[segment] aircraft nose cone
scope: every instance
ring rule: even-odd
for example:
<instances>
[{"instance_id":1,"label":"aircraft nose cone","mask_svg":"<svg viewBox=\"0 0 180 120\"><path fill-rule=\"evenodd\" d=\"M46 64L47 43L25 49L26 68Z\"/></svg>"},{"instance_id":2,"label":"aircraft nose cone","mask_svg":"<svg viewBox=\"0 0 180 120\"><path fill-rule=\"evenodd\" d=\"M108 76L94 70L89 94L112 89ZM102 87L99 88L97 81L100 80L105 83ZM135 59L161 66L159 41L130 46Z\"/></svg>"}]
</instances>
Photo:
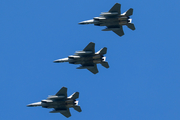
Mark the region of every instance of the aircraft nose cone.
<instances>
[{"instance_id":1,"label":"aircraft nose cone","mask_svg":"<svg viewBox=\"0 0 180 120\"><path fill-rule=\"evenodd\" d=\"M56 63L61 62L59 60L55 60L52 62Z\"/></svg>"},{"instance_id":2,"label":"aircraft nose cone","mask_svg":"<svg viewBox=\"0 0 180 120\"><path fill-rule=\"evenodd\" d=\"M85 22L80 22L77 24L85 24Z\"/></svg>"},{"instance_id":3,"label":"aircraft nose cone","mask_svg":"<svg viewBox=\"0 0 180 120\"><path fill-rule=\"evenodd\" d=\"M40 106L43 104L40 102L35 102L37 103L32 103L27 105L27 107L31 107Z\"/></svg>"},{"instance_id":4,"label":"aircraft nose cone","mask_svg":"<svg viewBox=\"0 0 180 120\"><path fill-rule=\"evenodd\" d=\"M28 104L27 107L33 107L33 105L32 104Z\"/></svg>"}]
</instances>

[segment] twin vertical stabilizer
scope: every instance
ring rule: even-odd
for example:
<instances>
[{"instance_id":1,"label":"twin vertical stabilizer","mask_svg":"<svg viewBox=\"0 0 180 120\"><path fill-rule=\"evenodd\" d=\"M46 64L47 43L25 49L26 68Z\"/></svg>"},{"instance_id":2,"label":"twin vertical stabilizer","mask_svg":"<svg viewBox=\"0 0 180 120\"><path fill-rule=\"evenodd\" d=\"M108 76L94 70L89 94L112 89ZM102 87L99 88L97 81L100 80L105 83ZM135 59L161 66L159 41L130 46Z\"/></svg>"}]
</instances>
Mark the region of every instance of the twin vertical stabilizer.
<instances>
[{"instance_id":1,"label":"twin vertical stabilizer","mask_svg":"<svg viewBox=\"0 0 180 120\"><path fill-rule=\"evenodd\" d=\"M131 8L124 13L121 15L129 16L133 15L133 9Z\"/></svg>"},{"instance_id":2,"label":"twin vertical stabilizer","mask_svg":"<svg viewBox=\"0 0 180 120\"><path fill-rule=\"evenodd\" d=\"M71 96L67 97L71 99L75 99L79 98L79 92L77 92L73 93Z\"/></svg>"},{"instance_id":3,"label":"twin vertical stabilizer","mask_svg":"<svg viewBox=\"0 0 180 120\"><path fill-rule=\"evenodd\" d=\"M127 27L131 29L131 30L135 30L135 27L133 23L132 24L132 19L129 19L129 22L127 23Z\"/></svg>"},{"instance_id":4,"label":"twin vertical stabilizer","mask_svg":"<svg viewBox=\"0 0 180 120\"><path fill-rule=\"evenodd\" d=\"M72 99L76 100L75 99L79 98L79 92L76 92L74 93L70 96L68 98ZM76 105L72 107L77 111L80 112L82 111L80 106L78 105L78 101L75 101L75 103Z\"/></svg>"},{"instance_id":5,"label":"twin vertical stabilizer","mask_svg":"<svg viewBox=\"0 0 180 120\"><path fill-rule=\"evenodd\" d=\"M97 52L95 53L98 54L103 55L107 53L107 48L105 47L101 49ZM109 68L108 62L104 61L106 60L106 57L103 57L103 62L99 63L106 68Z\"/></svg>"},{"instance_id":6,"label":"twin vertical stabilizer","mask_svg":"<svg viewBox=\"0 0 180 120\"><path fill-rule=\"evenodd\" d=\"M75 106L73 107L76 111L81 112L82 111L80 106Z\"/></svg>"},{"instance_id":7,"label":"twin vertical stabilizer","mask_svg":"<svg viewBox=\"0 0 180 120\"><path fill-rule=\"evenodd\" d=\"M106 61L102 62L101 61L101 65L106 68L109 68L109 66L108 62L104 62Z\"/></svg>"},{"instance_id":8,"label":"twin vertical stabilizer","mask_svg":"<svg viewBox=\"0 0 180 120\"><path fill-rule=\"evenodd\" d=\"M107 48L105 47L101 49L97 52L96 53L96 54L100 54L103 55L107 53Z\"/></svg>"},{"instance_id":9,"label":"twin vertical stabilizer","mask_svg":"<svg viewBox=\"0 0 180 120\"><path fill-rule=\"evenodd\" d=\"M128 23L127 26L129 28L132 30L135 30L135 27L133 23Z\"/></svg>"}]
</instances>

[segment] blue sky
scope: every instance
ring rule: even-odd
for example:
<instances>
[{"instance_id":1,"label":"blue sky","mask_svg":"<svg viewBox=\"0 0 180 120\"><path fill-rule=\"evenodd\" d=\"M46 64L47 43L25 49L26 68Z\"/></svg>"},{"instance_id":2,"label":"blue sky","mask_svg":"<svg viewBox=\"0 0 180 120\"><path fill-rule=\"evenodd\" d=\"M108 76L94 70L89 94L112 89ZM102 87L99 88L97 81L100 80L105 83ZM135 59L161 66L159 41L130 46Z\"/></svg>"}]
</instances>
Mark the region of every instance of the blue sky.
<instances>
[{"instance_id":1,"label":"blue sky","mask_svg":"<svg viewBox=\"0 0 180 120\"><path fill-rule=\"evenodd\" d=\"M180 17L179 13L180 9L179 7L180 1L176 0L171 1L157 0L146 1L138 0L134 1L130 0L122 1L110 0L93 0L89 1L79 0L74 1L46 0L33 0L29 1L19 0L0 0L0 52L1 56L0 63L0 86L1 100L0 120L10 120L14 119L23 120L37 120L42 119L47 120L51 119L55 120L66 119L65 117L60 114L49 113L50 109L45 109L40 107L28 108L26 105L33 102L37 102L43 99L46 99L48 95L53 95L63 86L68 87L68 96L79 90L80 94L79 103L82 109L81 113L76 112L75 110L71 109L72 116L67 119L75 120L85 120L100 119L107 120L111 119L126 120L180 120L180 114L180 52L179 21ZM117 2L121 4L121 11L124 12L130 8L134 8L134 13L131 17L137 30L132 31L125 26L123 26L125 34L122 38L110 31L108 32L100 31L105 27L99 27L92 25L78 25L78 22L90 19L97 16L102 12L106 12ZM99 73L95 75L86 70L79 70L75 68L79 66L67 63L57 64L53 63L54 60L72 55L75 51L83 49L89 42L95 42L96 51L104 47L109 48L106 56L110 66L109 70L98 64Z\"/></svg>"}]
</instances>

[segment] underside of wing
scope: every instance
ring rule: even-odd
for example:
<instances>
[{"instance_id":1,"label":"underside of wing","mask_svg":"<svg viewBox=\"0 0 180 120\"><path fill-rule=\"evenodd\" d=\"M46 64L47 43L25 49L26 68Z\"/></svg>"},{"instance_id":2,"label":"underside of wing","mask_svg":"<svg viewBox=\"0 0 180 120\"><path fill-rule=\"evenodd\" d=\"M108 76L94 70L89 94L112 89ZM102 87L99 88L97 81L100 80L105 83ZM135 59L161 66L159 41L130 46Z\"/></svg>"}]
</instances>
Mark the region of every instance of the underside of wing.
<instances>
[{"instance_id":1,"label":"underside of wing","mask_svg":"<svg viewBox=\"0 0 180 120\"><path fill-rule=\"evenodd\" d=\"M115 30L117 31L112 31L115 33L120 36L123 36L124 34L125 33L121 30Z\"/></svg>"},{"instance_id":2,"label":"underside of wing","mask_svg":"<svg viewBox=\"0 0 180 120\"><path fill-rule=\"evenodd\" d=\"M95 63L94 66L91 68L87 68L88 70L94 74L98 73L97 65Z\"/></svg>"},{"instance_id":3,"label":"underside of wing","mask_svg":"<svg viewBox=\"0 0 180 120\"><path fill-rule=\"evenodd\" d=\"M63 95L63 96L67 97L67 88L66 87L62 87L56 94L58 96Z\"/></svg>"},{"instance_id":4,"label":"underside of wing","mask_svg":"<svg viewBox=\"0 0 180 120\"><path fill-rule=\"evenodd\" d=\"M71 114L69 110L69 109L68 107L66 111L60 111L61 114L68 118L69 116L70 118Z\"/></svg>"},{"instance_id":5,"label":"underside of wing","mask_svg":"<svg viewBox=\"0 0 180 120\"><path fill-rule=\"evenodd\" d=\"M120 36L123 36L124 34L124 32L122 26L118 26L120 27L116 30L112 30L113 32Z\"/></svg>"},{"instance_id":6,"label":"underside of wing","mask_svg":"<svg viewBox=\"0 0 180 120\"><path fill-rule=\"evenodd\" d=\"M121 8L121 4L117 3L108 11L111 12L118 12L119 15L121 13L120 8Z\"/></svg>"},{"instance_id":7,"label":"underside of wing","mask_svg":"<svg viewBox=\"0 0 180 120\"><path fill-rule=\"evenodd\" d=\"M95 53L95 43L91 42L82 50L85 51L92 51L92 53Z\"/></svg>"}]
</instances>

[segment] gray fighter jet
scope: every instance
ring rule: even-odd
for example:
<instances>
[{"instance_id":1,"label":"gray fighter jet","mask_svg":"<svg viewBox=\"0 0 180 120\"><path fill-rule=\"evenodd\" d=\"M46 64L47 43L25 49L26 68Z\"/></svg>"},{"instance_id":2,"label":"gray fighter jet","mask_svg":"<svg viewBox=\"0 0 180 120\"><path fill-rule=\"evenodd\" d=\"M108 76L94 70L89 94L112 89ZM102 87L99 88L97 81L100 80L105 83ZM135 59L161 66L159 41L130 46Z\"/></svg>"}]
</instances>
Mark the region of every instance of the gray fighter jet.
<instances>
[{"instance_id":1,"label":"gray fighter jet","mask_svg":"<svg viewBox=\"0 0 180 120\"><path fill-rule=\"evenodd\" d=\"M60 113L66 117L67 117L67 118L71 116L71 114L69 110L70 107L73 107L76 111L80 112L82 111L79 105L78 106L78 101L74 100L78 98L79 98L79 92L76 92L71 95L72 96L67 97L67 89L66 87L62 87L56 94L56 95L49 96L47 99L43 100L40 101L42 102L38 102L27 105L29 107L42 106L44 108L54 108L54 110L49 112L52 113Z\"/></svg>"},{"instance_id":2,"label":"gray fighter jet","mask_svg":"<svg viewBox=\"0 0 180 120\"><path fill-rule=\"evenodd\" d=\"M95 74L98 73L97 64L99 63L106 68L109 68L108 62L105 61L106 57L102 56L107 53L107 48L105 47L100 50L99 51L95 53L95 43L91 42L82 50L84 51L76 51L75 55L68 56L67 58L59 59L54 61L55 63L68 62L71 64L81 64L82 66L76 68L79 69L87 69L91 72Z\"/></svg>"},{"instance_id":3,"label":"gray fighter jet","mask_svg":"<svg viewBox=\"0 0 180 120\"><path fill-rule=\"evenodd\" d=\"M127 11L125 13L121 14L120 7L121 9L121 4L117 3L108 11L110 12L102 12L100 15L100 17L94 17L93 19L80 22L79 24L93 24L97 26L106 26L108 27L102 30L103 31L112 31L116 33L117 35L121 36L125 35L124 34L122 26L125 25L132 30L135 30L135 27L133 23L131 23L132 21L129 16L131 16L133 13L133 9L131 8Z\"/></svg>"}]
</instances>

